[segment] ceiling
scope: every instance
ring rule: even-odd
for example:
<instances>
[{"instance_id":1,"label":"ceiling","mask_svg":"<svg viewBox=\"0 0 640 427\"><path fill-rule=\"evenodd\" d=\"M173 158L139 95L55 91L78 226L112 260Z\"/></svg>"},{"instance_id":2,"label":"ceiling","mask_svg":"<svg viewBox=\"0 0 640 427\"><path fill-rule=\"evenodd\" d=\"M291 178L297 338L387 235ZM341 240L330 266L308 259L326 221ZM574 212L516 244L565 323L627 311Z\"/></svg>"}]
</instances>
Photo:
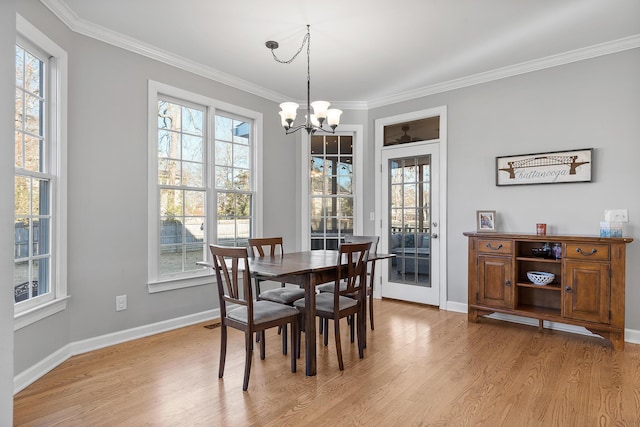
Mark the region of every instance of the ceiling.
<instances>
[{"instance_id":1,"label":"ceiling","mask_svg":"<svg viewBox=\"0 0 640 427\"><path fill-rule=\"evenodd\" d=\"M366 0L273 0L269 1L253 0L40 0L73 30L184 68L276 101L306 99L306 49L291 65L276 63L265 45L268 40L278 41L281 47L274 52L282 59L290 59L301 46L307 24L311 25L311 99L327 99L344 108L368 108L439 91L508 76L626 49L640 47L640 0L413 0L378 1Z\"/></svg>"}]
</instances>

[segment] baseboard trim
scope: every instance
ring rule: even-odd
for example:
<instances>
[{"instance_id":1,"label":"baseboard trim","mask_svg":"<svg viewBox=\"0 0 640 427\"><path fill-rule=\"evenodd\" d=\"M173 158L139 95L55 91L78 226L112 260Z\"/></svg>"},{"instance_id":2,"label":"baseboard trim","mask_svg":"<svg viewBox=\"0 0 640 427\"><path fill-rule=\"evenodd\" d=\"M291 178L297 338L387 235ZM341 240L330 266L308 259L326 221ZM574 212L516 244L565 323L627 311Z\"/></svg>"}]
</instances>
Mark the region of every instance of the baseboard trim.
<instances>
[{"instance_id":1,"label":"baseboard trim","mask_svg":"<svg viewBox=\"0 0 640 427\"><path fill-rule=\"evenodd\" d=\"M71 357L80 354L152 335L214 319L220 317L219 308L150 324L100 336L70 343L24 371L14 376L14 395L22 390Z\"/></svg>"},{"instance_id":2,"label":"baseboard trim","mask_svg":"<svg viewBox=\"0 0 640 427\"><path fill-rule=\"evenodd\" d=\"M601 338L601 336L592 333L585 328L577 326L554 322L544 321L544 327L549 329L580 334L590 336ZM485 317L532 326L538 326L538 320L536 319L501 313L493 313ZM637 330L625 328L625 343L640 344L640 330ZM450 301L448 301L446 310L463 313L468 313L468 304Z\"/></svg>"}]
</instances>

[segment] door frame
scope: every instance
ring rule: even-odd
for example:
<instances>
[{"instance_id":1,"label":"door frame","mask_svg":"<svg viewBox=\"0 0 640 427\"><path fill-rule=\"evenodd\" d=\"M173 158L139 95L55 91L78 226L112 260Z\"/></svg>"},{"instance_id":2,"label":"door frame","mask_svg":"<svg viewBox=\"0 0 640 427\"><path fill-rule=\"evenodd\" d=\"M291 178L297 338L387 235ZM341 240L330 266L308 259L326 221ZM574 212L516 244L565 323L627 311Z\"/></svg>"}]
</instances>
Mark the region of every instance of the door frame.
<instances>
[{"instance_id":1,"label":"door frame","mask_svg":"<svg viewBox=\"0 0 640 427\"><path fill-rule=\"evenodd\" d=\"M447 106L442 106L433 108L376 119L374 127L375 147L375 164L378 169L375 175L375 214L377 221L375 227L381 237L379 252L385 253L389 251L388 238L383 238L382 221L383 212L381 191L382 187L382 154L384 134L384 127L387 126L436 116L440 116L440 136L439 140L431 142L439 144L439 219L439 238L432 240L432 244L437 241L439 254L439 293L439 308L445 310L447 309L447 212ZM374 294L375 298L381 298L381 287L374 287ZM381 283L388 279L380 277Z\"/></svg>"}]
</instances>

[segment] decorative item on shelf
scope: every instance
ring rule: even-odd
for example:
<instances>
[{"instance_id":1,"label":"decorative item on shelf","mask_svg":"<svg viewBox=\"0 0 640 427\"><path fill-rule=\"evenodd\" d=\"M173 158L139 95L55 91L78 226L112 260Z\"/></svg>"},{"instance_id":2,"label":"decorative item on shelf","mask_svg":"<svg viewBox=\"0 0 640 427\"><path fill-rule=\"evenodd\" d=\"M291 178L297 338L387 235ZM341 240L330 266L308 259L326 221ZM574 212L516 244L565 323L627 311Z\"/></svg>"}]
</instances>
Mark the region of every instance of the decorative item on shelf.
<instances>
[{"instance_id":1,"label":"decorative item on shelf","mask_svg":"<svg viewBox=\"0 0 640 427\"><path fill-rule=\"evenodd\" d=\"M278 48L279 44L275 41L267 41L265 44L267 48L271 50L272 55L275 60L280 63L289 64L296 58L306 43L307 49L307 97L305 123L293 127L297 112L298 104L294 102L285 102L280 104L281 111L279 113L281 117L281 122L287 134L291 134L303 128L310 134L320 131L333 134L339 123L342 111L338 109L329 109L330 103L326 101L310 101L310 25L307 25L307 32L303 39L302 44L296 54L290 60L280 60L275 54L274 50ZM325 121L331 129L325 129L323 126Z\"/></svg>"},{"instance_id":2,"label":"decorative item on shelf","mask_svg":"<svg viewBox=\"0 0 640 427\"><path fill-rule=\"evenodd\" d=\"M558 260L562 258L562 247L561 243L555 243L553 246L552 250L553 256L556 260Z\"/></svg>"},{"instance_id":3,"label":"decorative item on shelf","mask_svg":"<svg viewBox=\"0 0 640 427\"><path fill-rule=\"evenodd\" d=\"M538 235L542 235L542 236L546 235L547 228L547 224L543 223L537 223L536 226L536 234Z\"/></svg>"},{"instance_id":4,"label":"decorative item on shelf","mask_svg":"<svg viewBox=\"0 0 640 427\"><path fill-rule=\"evenodd\" d=\"M622 237L622 223L618 222L600 222L600 237Z\"/></svg>"},{"instance_id":5,"label":"decorative item on shelf","mask_svg":"<svg viewBox=\"0 0 640 427\"><path fill-rule=\"evenodd\" d=\"M496 232L496 211L481 210L476 211L477 227L477 232Z\"/></svg>"},{"instance_id":6,"label":"decorative item on shelf","mask_svg":"<svg viewBox=\"0 0 640 427\"><path fill-rule=\"evenodd\" d=\"M541 248L533 248L532 247L531 252L533 256L542 258L546 258L550 257L551 253L551 249L547 246L545 246Z\"/></svg>"},{"instance_id":7,"label":"decorative item on shelf","mask_svg":"<svg viewBox=\"0 0 640 427\"><path fill-rule=\"evenodd\" d=\"M546 285L550 283L554 280L555 276L553 273L544 272L538 271L530 271L526 273L528 278L533 284L540 285Z\"/></svg>"}]
</instances>

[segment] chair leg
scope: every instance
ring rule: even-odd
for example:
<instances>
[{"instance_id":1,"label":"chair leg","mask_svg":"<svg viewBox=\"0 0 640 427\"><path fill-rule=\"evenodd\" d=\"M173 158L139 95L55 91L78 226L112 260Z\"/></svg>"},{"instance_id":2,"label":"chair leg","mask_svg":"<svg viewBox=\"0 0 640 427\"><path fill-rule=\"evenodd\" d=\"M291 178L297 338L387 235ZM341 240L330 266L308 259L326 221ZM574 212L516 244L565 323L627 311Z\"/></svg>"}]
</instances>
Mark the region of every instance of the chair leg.
<instances>
[{"instance_id":1,"label":"chair leg","mask_svg":"<svg viewBox=\"0 0 640 427\"><path fill-rule=\"evenodd\" d=\"M288 329L287 325L285 325L281 327L282 329L282 353L283 355L287 355L287 329Z\"/></svg>"},{"instance_id":2,"label":"chair leg","mask_svg":"<svg viewBox=\"0 0 640 427\"><path fill-rule=\"evenodd\" d=\"M298 343L298 339L299 333L296 320L291 322L291 344L290 342L291 350L290 354L291 362L291 373L295 373L297 369L297 357L300 357L296 353L299 348ZM285 329L286 331L286 326Z\"/></svg>"},{"instance_id":3,"label":"chair leg","mask_svg":"<svg viewBox=\"0 0 640 427\"><path fill-rule=\"evenodd\" d=\"M323 342L324 346L328 346L328 338L329 334L328 325L328 318L320 318L320 321L323 325L324 323L324 338Z\"/></svg>"},{"instance_id":4,"label":"chair leg","mask_svg":"<svg viewBox=\"0 0 640 427\"><path fill-rule=\"evenodd\" d=\"M359 356L362 360L364 357L364 349L366 346L366 315L361 312L357 314L358 347Z\"/></svg>"},{"instance_id":5,"label":"chair leg","mask_svg":"<svg viewBox=\"0 0 640 427\"><path fill-rule=\"evenodd\" d=\"M350 342L353 343L355 342L355 316L352 315L348 317L348 320L350 320L349 324L350 328Z\"/></svg>"},{"instance_id":6,"label":"chair leg","mask_svg":"<svg viewBox=\"0 0 640 427\"><path fill-rule=\"evenodd\" d=\"M374 330L374 323L373 304L373 293L372 290L369 296L369 314L370 326L371 330Z\"/></svg>"},{"instance_id":7,"label":"chair leg","mask_svg":"<svg viewBox=\"0 0 640 427\"><path fill-rule=\"evenodd\" d=\"M333 319L334 323L334 330L336 350L338 359L339 368L341 371L344 370L341 345L340 330L340 322L339 318L335 318Z\"/></svg>"},{"instance_id":8,"label":"chair leg","mask_svg":"<svg viewBox=\"0 0 640 427\"><path fill-rule=\"evenodd\" d=\"M219 378L223 378L226 357L227 343L227 329L226 325L222 324L221 329L221 344L220 353L219 372L218 374Z\"/></svg>"},{"instance_id":9,"label":"chair leg","mask_svg":"<svg viewBox=\"0 0 640 427\"><path fill-rule=\"evenodd\" d=\"M265 359L265 332L264 330L260 332L260 359L263 360Z\"/></svg>"},{"instance_id":10,"label":"chair leg","mask_svg":"<svg viewBox=\"0 0 640 427\"><path fill-rule=\"evenodd\" d=\"M251 367L253 347L253 343L252 342L253 338L251 333L245 333L245 351L246 355L245 360L245 367L243 385L243 391L246 391L248 388L249 379ZM261 349L264 344L264 339L261 339ZM265 338L262 334L261 338Z\"/></svg>"}]
</instances>

